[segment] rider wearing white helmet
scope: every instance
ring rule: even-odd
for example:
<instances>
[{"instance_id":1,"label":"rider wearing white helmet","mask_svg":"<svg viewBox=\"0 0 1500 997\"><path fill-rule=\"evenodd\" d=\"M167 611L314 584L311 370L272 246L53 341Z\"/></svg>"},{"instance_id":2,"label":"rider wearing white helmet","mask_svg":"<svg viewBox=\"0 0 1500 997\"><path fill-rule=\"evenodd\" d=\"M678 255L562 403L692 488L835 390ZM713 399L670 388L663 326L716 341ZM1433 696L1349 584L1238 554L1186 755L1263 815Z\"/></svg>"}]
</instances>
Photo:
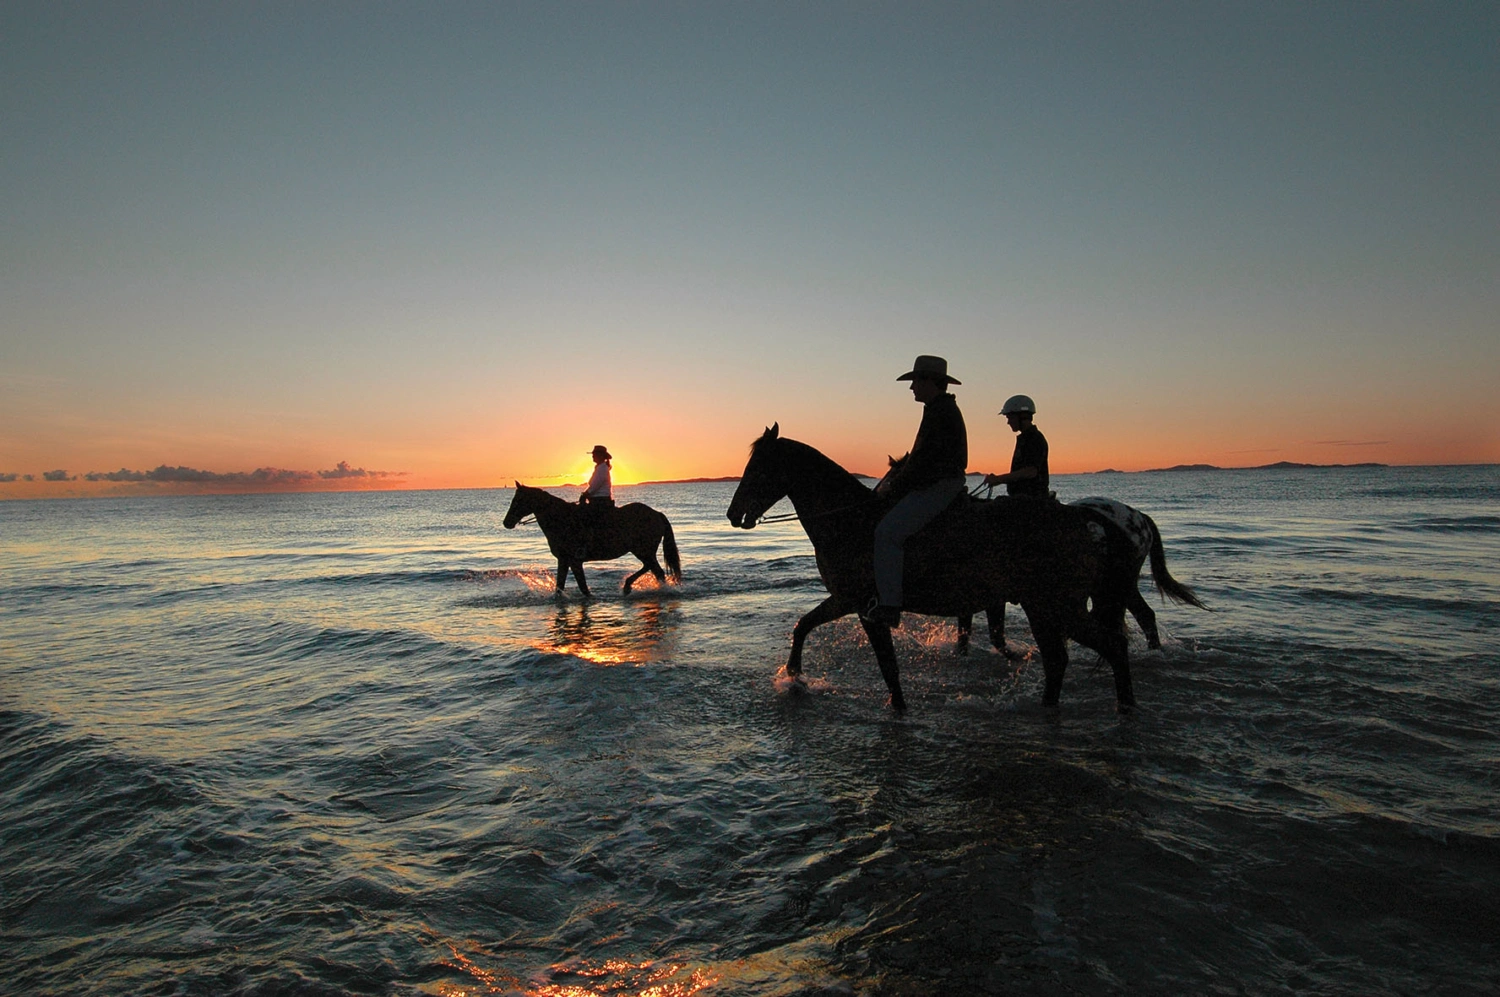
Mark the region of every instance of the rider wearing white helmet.
<instances>
[{"instance_id":1,"label":"rider wearing white helmet","mask_svg":"<svg viewBox=\"0 0 1500 997\"><path fill-rule=\"evenodd\" d=\"M1044 436L1032 423L1037 406L1029 396L1017 394L1006 400L1000 412L1004 415L1011 430L1018 433L1010 471L1004 474L989 474L983 482L990 487L1004 483L1010 496L1048 497L1049 493L1048 444Z\"/></svg>"}]
</instances>

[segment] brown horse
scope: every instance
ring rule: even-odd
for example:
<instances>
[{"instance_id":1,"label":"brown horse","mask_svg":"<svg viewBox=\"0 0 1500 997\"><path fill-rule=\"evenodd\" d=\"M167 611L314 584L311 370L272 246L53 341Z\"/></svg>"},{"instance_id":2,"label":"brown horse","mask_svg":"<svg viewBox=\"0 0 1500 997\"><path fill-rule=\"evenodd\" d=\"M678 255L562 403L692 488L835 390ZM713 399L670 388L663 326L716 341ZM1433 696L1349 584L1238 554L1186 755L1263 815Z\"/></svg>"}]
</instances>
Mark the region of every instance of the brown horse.
<instances>
[{"instance_id":1,"label":"brown horse","mask_svg":"<svg viewBox=\"0 0 1500 997\"><path fill-rule=\"evenodd\" d=\"M642 562L643 567L625 579L622 591L629 593L634 583L649 571L661 583L667 577L655 555L660 545L673 581L681 581L680 557L671 525L664 515L642 503L631 503L617 508L585 509L538 488L525 486L516 481L514 496L503 522L506 529L513 529L525 516L534 515L557 561L556 592L564 591L568 570L572 571L583 596L591 596L583 570L583 561L613 560L630 552Z\"/></svg>"},{"instance_id":2,"label":"brown horse","mask_svg":"<svg viewBox=\"0 0 1500 997\"><path fill-rule=\"evenodd\" d=\"M1045 673L1044 706L1057 706L1067 659L1066 642L1070 637L1099 652L1112 665L1119 708L1127 711L1134 703L1126 639L1121 629L1104 627L1087 612L1090 598L1103 619L1121 615L1134 577L1126 571L1128 538L1092 521L1085 512L1058 503L1038 501L959 504L942 514L907 543L905 565L906 612L953 617L1012 602L1023 606L1042 657ZM770 427L752 446L750 457L726 515L734 526L749 529L781 497L789 498L815 550L818 569L830 596L798 621L786 669L789 675L801 674L801 651L809 631L864 606L875 592L872 557L874 527L890 504L815 448L779 436L779 426ZM897 710L905 708L890 629L880 622L861 620Z\"/></svg>"}]
</instances>

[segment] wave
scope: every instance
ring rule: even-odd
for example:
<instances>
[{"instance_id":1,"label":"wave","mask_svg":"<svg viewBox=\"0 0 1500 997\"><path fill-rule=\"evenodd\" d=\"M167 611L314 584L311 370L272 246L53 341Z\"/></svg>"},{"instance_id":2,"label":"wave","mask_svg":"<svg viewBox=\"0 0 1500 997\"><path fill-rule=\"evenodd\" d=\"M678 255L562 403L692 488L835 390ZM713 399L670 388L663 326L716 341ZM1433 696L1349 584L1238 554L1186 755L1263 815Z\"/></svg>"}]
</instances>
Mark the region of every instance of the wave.
<instances>
[{"instance_id":1,"label":"wave","mask_svg":"<svg viewBox=\"0 0 1500 997\"><path fill-rule=\"evenodd\" d=\"M1459 533L1488 533L1500 531L1500 516L1486 515L1474 516L1430 516L1418 517L1408 522L1392 524L1387 528L1400 531Z\"/></svg>"},{"instance_id":2,"label":"wave","mask_svg":"<svg viewBox=\"0 0 1500 997\"><path fill-rule=\"evenodd\" d=\"M209 801L190 772L157 760L127 755L98 735L75 731L59 721L20 711L0 711L0 799L7 817L0 834L6 855L31 851L17 847L19 842L46 840L53 846L36 860L50 867L56 849L96 844L117 852L151 815L203 805ZM13 867L10 873L25 872Z\"/></svg>"},{"instance_id":3,"label":"wave","mask_svg":"<svg viewBox=\"0 0 1500 997\"><path fill-rule=\"evenodd\" d=\"M1369 488L1351 490L1351 494L1378 499L1407 499L1423 501L1442 500L1452 500L1486 502L1500 501L1500 484L1445 484L1434 482L1424 482L1420 485Z\"/></svg>"},{"instance_id":4,"label":"wave","mask_svg":"<svg viewBox=\"0 0 1500 997\"><path fill-rule=\"evenodd\" d=\"M331 653L357 652L362 655L377 651L383 658L401 658L459 650L456 646L415 631L395 628L369 629L318 627L278 620L269 625L259 637L236 641L231 653L237 657L300 660Z\"/></svg>"},{"instance_id":5,"label":"wave","mask_svg":"<svg viewBox=\"0 0 1500 997\"><path fill-rule=\"evenodd\" d=\"M79 582L75 583L41 583L29 585L21 585L0 589L0 593L15 598L60 596L66 598L82 595L99 594L111 594L152 589L152 585L142 582L122 582L114 583L92 582Z\"/></svg>"},{"instance_id":6,"label":"wave","mask_svg":"<svg viewBox=\"0 0 1500 997\"><path fill-rule=\"evenodd\" d=\"M1310 602L1343 604L1396 613L1408 614L1413 610L1442 615L1483 618L1489 618L1500 611L1500 605L1487 600L1432 597L1414 594L1399 594L1314 587L1284 587L1283 591L1291 591Z\"/></svg>"}]
</instances>

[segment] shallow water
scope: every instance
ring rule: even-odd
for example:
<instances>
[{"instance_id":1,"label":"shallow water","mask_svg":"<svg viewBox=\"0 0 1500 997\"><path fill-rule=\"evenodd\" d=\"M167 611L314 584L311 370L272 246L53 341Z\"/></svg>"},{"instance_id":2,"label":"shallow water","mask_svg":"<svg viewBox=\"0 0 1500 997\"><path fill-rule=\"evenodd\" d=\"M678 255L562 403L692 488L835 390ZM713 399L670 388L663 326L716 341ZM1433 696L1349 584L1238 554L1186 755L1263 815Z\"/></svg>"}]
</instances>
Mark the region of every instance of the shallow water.
<instances>
[{"instance_id":1,"label":"shallow water","mask_svg":"<svg viewBox=\"0 0 1500 997\"><path fill-rule=\"evenodd\" d=\"M1488 993L1500 986L1500 735L1500 467L1059 475L1062 498L1106 494L1148 511L1162 528L1171 569L1214 608L1157 607L1167 646L1151 653L1134 633L1137 714L1117 716L1109 673L1076 647L1058 715L1040 710L1040 663L1010 663L977 634L972 653L956 657L952 621L910 619L897 638L909 710L895 717L858 624L839 620L808 640L805 689L777 679L794 620L822 598L808 543L795 522L736 532L724 518L732 484L674 485L617 490L668 514L684 556L683 584L618 594L633 558L591 570L595 599L551 595L553 563L535 526L501 529L508 490L0 502L0 931L9 950L4 993L689 995L979 992ZM1022 616L1011 610L1011 644L1031 650Z\"/></svg>"}]
</instances>

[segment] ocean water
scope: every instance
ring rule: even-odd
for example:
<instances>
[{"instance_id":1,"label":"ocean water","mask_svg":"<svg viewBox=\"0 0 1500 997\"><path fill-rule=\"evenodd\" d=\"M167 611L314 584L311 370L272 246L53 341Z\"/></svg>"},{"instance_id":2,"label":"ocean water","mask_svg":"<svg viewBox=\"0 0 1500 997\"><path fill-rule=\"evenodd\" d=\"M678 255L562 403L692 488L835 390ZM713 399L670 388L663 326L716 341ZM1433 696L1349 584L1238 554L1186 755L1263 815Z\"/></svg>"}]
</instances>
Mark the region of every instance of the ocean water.
<instances>
[{"instance_id":1,"label":"ocean water","mask_svg":"<svg viewBox=\"0 0 1500 997\"><path fill-rule=\"evenodd\" d=\"M953 621L910 617L896 639L910 709L897 717L856 621L821 628L807 643L805 690L777 678L795 620L822 598L809 545L796 522L735 531L724 518L732 483L619 488L670 517L684 558L683 583L618 593L634 559L590 566L595 599L551 593L553 564L535 525L502 530L509 490L0 502L0 992L19 994L523 994L541 997L990 993L1489 994L1500 984L1500 466L1059 475L1061 497L1113 496L1152 514L1164 534L1169 565L1213 610L1157 605L1166 646L1151 652L1133 629L1136 714L1117 715L1109 672L1076 646L1058 712L1040 709L1041 663L1006 660L978 634L967 658L955 655ZM1023 617L1011 609L1012 646L1032 651Z\"/></svg>"}]
</instances>

